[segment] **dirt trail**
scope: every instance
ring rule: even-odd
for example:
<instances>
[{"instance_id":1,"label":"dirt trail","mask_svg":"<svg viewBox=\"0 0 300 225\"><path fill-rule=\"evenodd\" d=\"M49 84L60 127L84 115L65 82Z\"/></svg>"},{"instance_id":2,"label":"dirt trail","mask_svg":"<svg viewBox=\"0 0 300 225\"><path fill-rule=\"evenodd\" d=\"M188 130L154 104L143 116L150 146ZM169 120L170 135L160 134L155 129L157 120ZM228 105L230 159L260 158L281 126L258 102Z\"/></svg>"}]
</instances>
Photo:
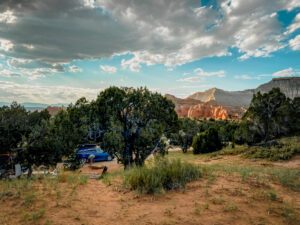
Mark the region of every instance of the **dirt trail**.
<instances>
[{"instance_id":1,"label":"dirt trail","mask_svg":"<svg viewBox=\"0 0 300 225\"><path fill-rule=\"evenodd\" d=\"M57 208L54 204L47 212L47 219L51 221L51 224L88 224L92 225L101 224L123 225L160 224L181 224L190 225L224 224L238 225L245 224L272 224L276 225L285 224L287 223L281 215L282 207L282 200L291 204L300 212L300 193L294 192L275 185L270 188L263 185L254 185L256 182L243 182L237 177L224 176L216 178L207 188L207 180L202 180L190 183L185 191L172 191L160 196L154 197L148 195L144 195L137 197L133 191L127 192L125 189L114 186L106 186L101 180L90 180L88 184L79 188L76 197L69 207L62 206ZM276 190L278 199L271 202L265 194L272 190Z\"/></svg>"}]
</instances>

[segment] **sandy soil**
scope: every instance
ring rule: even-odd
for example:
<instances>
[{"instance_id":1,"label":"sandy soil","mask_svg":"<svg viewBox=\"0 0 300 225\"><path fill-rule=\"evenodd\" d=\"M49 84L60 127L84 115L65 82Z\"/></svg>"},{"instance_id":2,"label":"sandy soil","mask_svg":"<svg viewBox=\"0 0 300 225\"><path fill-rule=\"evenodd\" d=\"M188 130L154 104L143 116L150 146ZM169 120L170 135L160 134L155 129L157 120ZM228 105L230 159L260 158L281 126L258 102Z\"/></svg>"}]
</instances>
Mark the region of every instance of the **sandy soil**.
<instances>
[{"instance_id":1,"label":"sandy soil","mask_svg":"<svg viewBox=\"0 0 300 225\"><path fill-rule=\"evenodd\" d=\"M141 225L145 224L152 225L182 224L187 225L241 225L245 224L268 225L299 224L295 219L289 219L282 214L292 205L296 214L300 215L300 193L273 183L264 184L253 180L242 180L237 176L222 175L209 182L206 178L190 183L185 190L167 192L162 195L154 197L149 195L143 195L137 196L135 192L126 189L121 186L121 181L109 186L104 184L102 180L90 179L86 185L78 186L74 195L68 195L66 184L60 184L59 188L62 192L62 196L58 201L52 194L44 205L46 214L34 224L68 225L66 224L85 225ZM24 224L21 211L14 211L21 203L10 199L0 202L0 216L8 216L12 219L1 224ZM238 156L223 156L203 163L219 163L234 164L238 162L256 165L263 162L242 161ZM280 163L271 163L267 166L299 167L300 158L296 157L284 165ZM123 168L114 162L97 163L96 165L107 165L110 173ZM86 166L79 171L83 173L101 173ZM270 200L269 192L275 192L277 196L275 200Z\"/></svg>"},{"instance_id":2,"label":"sandy soil","mask_svg":"<svg viewBox=\"0 0 300 225\"><path fill-rule=\"evenodd\" d=\"M281 215L282 207L281 201L290 202L295 208L300 209L300 194L285 190L278 186L274 186L270 189L276 190L279 200L273 201L266 200L264 194L269 188L254 185L251 183L241 183L240 179L231 177L218 177L207 189L205 180L194 182L188 185L186 191L175 191L169 192L164 195L154 198L151 196L145 195L138 197L134 193L112 186L108 187L98 180L91 180L87 185L82 187L78 190L76 198L69 207L63 205L58 207L53 204L47 211L47 219L51 221L51 224L124 224L132 225L151 224L216 224L238 224L272 224L276 225L283 224L287 224Z\"/></svg>"}]
</instances>

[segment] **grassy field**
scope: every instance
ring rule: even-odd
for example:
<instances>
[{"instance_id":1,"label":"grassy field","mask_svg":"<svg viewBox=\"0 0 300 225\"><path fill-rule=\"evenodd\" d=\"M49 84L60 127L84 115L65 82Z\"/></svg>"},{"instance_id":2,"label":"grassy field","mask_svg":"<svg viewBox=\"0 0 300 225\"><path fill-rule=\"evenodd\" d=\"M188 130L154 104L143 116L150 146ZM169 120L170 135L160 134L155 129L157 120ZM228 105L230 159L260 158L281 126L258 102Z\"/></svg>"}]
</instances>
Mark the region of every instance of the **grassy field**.
<instances>
[{"instance_id":1,"label":"grassy field","mask_svg":"<svg viewBox=\"0 0 300 225\"><path fill-rule=\"evenodd\" d=\"M290 160L275 162L269 159L250 158L245 156L246 146L238 146L233 150L228 147L214 154L195 155L190 151L184 154L180 151L170 151L166 158L157 162L153 159L149 159L144 168L133 168L125 172L120 165L110 166L107 175L102 179L90 179L85 173L88 169L72 172L61 172L58 176L44 175L35 176L30 180L23 178L17 180L0 182L0 224L161 224L275 224L299 224L300 204L300 158L297 152Z\"/></svg>"}]
</instances>

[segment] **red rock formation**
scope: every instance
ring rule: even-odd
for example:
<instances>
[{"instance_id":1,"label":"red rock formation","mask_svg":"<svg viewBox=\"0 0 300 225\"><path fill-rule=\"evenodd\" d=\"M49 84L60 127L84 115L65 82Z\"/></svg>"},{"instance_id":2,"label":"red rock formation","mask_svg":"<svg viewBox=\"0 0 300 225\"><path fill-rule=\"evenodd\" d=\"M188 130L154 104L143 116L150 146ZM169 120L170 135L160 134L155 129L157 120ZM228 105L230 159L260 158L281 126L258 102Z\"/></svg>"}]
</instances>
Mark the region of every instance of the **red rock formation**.
<instances>
[{"instance_id":1,"label":"red rock formation","mask_svg":"<svg viewBox=\"0 0 300 225\"><path fill-rule=\"evenodd\" d=\"M207 117L205 118L224 119L229 119L228 111L221 106L214 106L213 104L207 103L203 103L190 107L190 108L187 116L190 118L202 118Z\"/></svg>"},{"instance_id":2,"label":"red rock formation","mask_svg":"<svg viewBox=\"0 0 300 225\"><path fill-rule=\"evenodd\" d=\"M189 98L183 99L177 98L174 96L166 94L165 97L172 101L175 105L175 109L179 117L199 118L199 119L203 118L226 119L240 119L245 110L244 109L240 107L228 106L223 106L214 101L204 102L197 100Z\"/></svg>"},{"instance_id":3,"label":"red rock formation","mask_svg":"<svg viewBox=\"0 0 300 225\"><path fill-rule=\"evenodd\" d=\"M55 106L49 106L46 108L51 116L55 116L60 110L64 110L67 109L63 106L59 107Z\"/></svg>"}]
</instances>

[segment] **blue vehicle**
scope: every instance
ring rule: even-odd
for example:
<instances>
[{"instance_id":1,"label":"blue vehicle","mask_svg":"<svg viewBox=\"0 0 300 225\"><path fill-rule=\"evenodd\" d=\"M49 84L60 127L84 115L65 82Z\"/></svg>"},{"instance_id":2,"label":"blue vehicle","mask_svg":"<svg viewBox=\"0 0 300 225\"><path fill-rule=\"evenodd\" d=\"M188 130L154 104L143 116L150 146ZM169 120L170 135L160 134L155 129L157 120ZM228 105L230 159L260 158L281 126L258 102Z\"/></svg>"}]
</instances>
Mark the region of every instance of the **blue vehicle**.
<instances>
[{"instance_id":1,"label":"blue vehicle","mask_svg":"<svg viewBox=\"0 0 300 225\"><path fill-rule=\"evenodd\" d=\"M93 162L105 161L109 161L113 160L114 156L111 155L105 152L100 148L91 148L87 149L79 149L77 153L78 156L81 164L83 165L84 164L88 161L90 157L93 157Z\"/></svg>"},{"instance_id":2,"label":"blue vehicle","mask_svg":"<svg viewBox=\"0 0 300 225\"><path fill-rule=\"evenodd\" d=\"M95 144L83 144L79 146L78 151L84 150L97 148L97 145Z\"/></svg>"}]
</instances>

